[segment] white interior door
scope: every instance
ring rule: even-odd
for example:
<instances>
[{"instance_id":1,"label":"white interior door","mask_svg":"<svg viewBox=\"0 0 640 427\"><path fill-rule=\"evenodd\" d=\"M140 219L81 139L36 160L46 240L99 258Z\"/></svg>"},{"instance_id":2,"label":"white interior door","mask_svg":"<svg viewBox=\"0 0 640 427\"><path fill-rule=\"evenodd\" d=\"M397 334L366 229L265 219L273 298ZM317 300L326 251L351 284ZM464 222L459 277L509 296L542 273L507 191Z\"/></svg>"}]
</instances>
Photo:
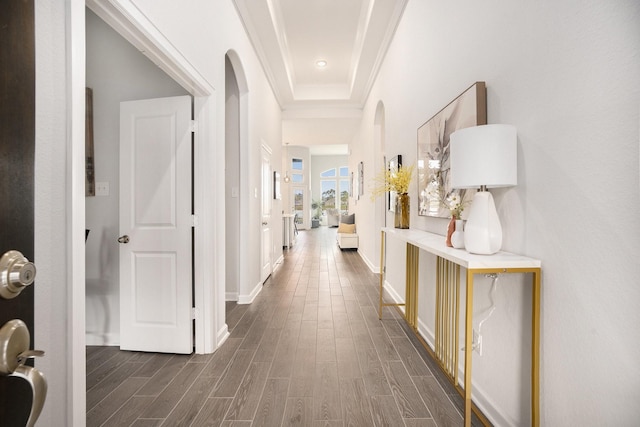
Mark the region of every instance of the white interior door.
<instances>
[{"instance_id":1,"label":"white interior door","mask_svg":"<svg viewBox=\"0 0 640 427\"><path fill-rule=\"evenodd\" d=\"M192 305L191 192L191 96L176 97L124 102L120 106L120 313L120 331L121 349L130 350L190 354L193 347L191 309Z\"/></svg>"},{"instance_id":2,"label":"white interior door","mask_svg":"<svg viewBox=\"0 0 640 427\"><path fill-rule=\"evenodd\" d=\"M272 187L271 166L270 162L271 154L271 150L266 145L262 145L262 189L261 212L262 223L261 224L261 281L263 284L272 272L272 229L271 222L272 200Z\"/></svg>"}]
</instances>

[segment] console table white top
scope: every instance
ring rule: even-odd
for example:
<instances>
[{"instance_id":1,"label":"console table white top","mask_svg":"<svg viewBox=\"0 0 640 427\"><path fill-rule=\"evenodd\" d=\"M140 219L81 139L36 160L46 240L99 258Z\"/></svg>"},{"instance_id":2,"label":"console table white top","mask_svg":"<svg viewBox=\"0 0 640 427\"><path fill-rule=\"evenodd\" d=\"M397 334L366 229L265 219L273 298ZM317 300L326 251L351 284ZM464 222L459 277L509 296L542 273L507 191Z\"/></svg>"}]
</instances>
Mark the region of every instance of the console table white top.
<instances>
[{"instance_id":1,"label":"console table white top","mask_svg":"<svg viewBox=\"0 0 640 427\"><path fill-rule=\"evenodd\" d=\"M456 249L445 245L446 237L433 233L415 229L401 229L385 227L381 229L390 237L399 239L440 257L448 260L468 269L522 268L526 269L535 268L541 268L541 261L539 260L520 255L502 251L492 255L479 255L469 253L463 249Z\"/></svg>"}]
</instances>

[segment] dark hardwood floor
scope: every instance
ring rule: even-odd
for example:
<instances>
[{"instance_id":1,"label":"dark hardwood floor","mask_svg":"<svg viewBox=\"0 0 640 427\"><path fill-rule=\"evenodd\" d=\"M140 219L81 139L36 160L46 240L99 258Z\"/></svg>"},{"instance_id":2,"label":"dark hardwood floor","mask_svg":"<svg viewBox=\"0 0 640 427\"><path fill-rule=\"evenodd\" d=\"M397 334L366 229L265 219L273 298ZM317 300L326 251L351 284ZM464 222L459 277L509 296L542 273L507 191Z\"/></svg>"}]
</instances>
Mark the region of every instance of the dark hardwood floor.
<instances>
[{"instance_id":1,"label":"dark hardwood floor","mask_svg":"<svg viewBox=\"0 0 640 427\"><path fill-rule=\"evenodd\" d=\"M87 426L459 426L464 423L460 414L461 399L439 372L433 362L395 309L386 309L382 321L378 319L377 309L379 277L370 271L355 251L340 251L335 242L336 229L323 227L300 232L293 248L285 251L285 260L275 270L254 302L249 305L226 304L226 317L231 337L212 355L182 355L124 352L115 347L87 347Z\"/></svg>"}]
</instances>

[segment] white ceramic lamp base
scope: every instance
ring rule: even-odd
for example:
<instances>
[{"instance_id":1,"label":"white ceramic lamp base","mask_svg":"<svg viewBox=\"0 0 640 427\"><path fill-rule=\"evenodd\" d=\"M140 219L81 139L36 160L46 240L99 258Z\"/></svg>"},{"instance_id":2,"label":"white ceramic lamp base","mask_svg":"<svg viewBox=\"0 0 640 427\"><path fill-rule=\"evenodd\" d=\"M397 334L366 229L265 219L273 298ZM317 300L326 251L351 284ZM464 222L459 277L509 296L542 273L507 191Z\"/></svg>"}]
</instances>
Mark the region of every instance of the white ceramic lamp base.
<instances>
[{"instance_id":1,"label":"white ceramic lamp base","mask_svg":"<svg viewBox=\"0 0 640 427\"><path fill-rule=\"evenodd\" d=\"M485 191L480 191L475 194L470 209L469 214L464 231L464 241L465 249L470 253L488 255L500 251L502 244L502 229L491 192Z\"/></svg>"}]
</instances>

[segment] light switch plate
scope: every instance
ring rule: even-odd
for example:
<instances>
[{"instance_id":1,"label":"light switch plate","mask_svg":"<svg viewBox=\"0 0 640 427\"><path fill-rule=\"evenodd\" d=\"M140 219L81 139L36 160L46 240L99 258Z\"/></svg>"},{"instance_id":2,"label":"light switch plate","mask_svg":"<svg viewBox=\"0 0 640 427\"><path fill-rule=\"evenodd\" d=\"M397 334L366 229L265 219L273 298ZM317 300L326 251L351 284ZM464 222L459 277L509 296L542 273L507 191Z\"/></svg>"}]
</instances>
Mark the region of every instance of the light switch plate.
<instances>
[{"instance_id":1,"label":"light switch plate","mask_svg":"<svg viewBox=\"0 0 640 427\"><path fill-rule=\"evenodd\" d=\"M95 185L95 192L96 196L108 196L109 194L109 182L96 182Z\"/></svg>"}]
</instances>

